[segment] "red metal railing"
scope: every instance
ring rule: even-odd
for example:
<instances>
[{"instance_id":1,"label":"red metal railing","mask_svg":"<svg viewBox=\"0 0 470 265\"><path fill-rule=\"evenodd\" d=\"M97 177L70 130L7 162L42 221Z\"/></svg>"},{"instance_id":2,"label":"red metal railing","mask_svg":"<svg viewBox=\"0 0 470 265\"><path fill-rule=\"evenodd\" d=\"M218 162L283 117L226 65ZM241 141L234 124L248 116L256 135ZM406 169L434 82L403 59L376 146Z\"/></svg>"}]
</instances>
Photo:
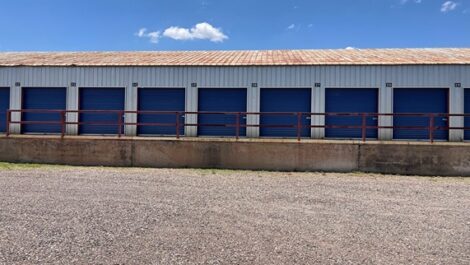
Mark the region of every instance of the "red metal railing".
<instances>
[{"instance_id":1,"label":"red metal railing","mask_svg":"<svg viewBox=\"0 0 470 265\"><path fill-rule=\"evenodd\" d=\"M430 142L434 142L436 131L465 130L470 130L470 127L461 126L459 127L453 127L449 126L449 120L453 117L470 118L470 114L421 113L319 113L297 112L195 112L173 111L134 111L112 110L52 110L24 109L20 110L7 110L6 115L6 136L10 135L12 124L26 125L31 124L40 124L54 126L60 126L60 133L63 138L66 133L66 125L117 126L116 134L120 137L125 133L122 130L124 126L143 126L166 127L175 127L175 136L179 139L181 135L180 130L186 127L217 127L234 128L236 140L240 138L240 130L243 128L277 128L292 129L296 130L296 137L299 142L302 137L302 130L315 128L326 129L356 129L360 131L362 141L366 142L368 130L388 129L395 130L411 130L428 131L428 137ZM428 119L428 124L425 126L385 126L379 125L378 120L381 117L387 117L391 118L400 117L419 117ZM317 125L313 124L305 125L301 122L304 118L311 119L315 117L319 117L323 118L330 117L353 117L360 118L360 124L333 125ZM180 119L183 115L222 115L234 118L235 123L216 123L212 124L202 123L191 123L181 122ZM296 121L291 124L250 124L242 123L241 119L247 116L259 117L268 116L281 116L294 117ZM175 115L175 121L170 123L166 122L125 122L125 115L144 115ZM48 114L59 114L58 120L35 120L33 121L21 120L16 117L12 119L13 113L17 113L22 117L25 113ZM95 121L80 121L79 114L116 114L117 120ZM446 126L435 126L435 118L447 119ZM67 114L77 114L76 121L67 121ZM377 125L367 125L367 118L373 118L377 120Z\"/></svg>"}]
</instances>

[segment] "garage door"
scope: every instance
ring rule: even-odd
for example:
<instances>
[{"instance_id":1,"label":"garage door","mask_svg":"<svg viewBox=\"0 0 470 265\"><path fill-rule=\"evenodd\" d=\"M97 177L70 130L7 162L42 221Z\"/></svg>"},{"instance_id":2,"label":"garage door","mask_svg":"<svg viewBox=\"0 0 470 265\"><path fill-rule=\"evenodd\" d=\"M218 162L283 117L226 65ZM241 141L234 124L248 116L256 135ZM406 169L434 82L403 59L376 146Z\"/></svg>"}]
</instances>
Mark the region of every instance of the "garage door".
<instances>
[{"instance_id":1,"label":"garage door","mask_svg":"<svg viewBox=\"0 0 470 265\"><path fill-rule=\"evenodd\" d=\"M6 130L6 112L9 108L10 90L8 87L1 87L0 90L0 132L5 132Z\"/></svg>"},{"instance_id":2,"label":"garage door","mask_svg":"<svg viewBox=\"0 0 470 265\"><path fill-rule=\"evenodd\" d=\"M80 94L79 102L80 110L114 110L112 111L124 110L125 92L125 88L94 88L88 87L86 88L79 88ZM119 114L115 112L102 113L90 112L88 113L80 113L79 118L80 122L87 123L80 125L80 134L118 134L118 122ZM96 125L97 123L106 125Z\"/></svg>"},{"instance_id":3,"label":"garage door","mask_svg":"<svg viewBox=\"0 0 470 265\"><path fill-rule=\"evenodd\" d=\"M311 112L311 89L299 88L261 88L260 111L262 112ZM263 126L285 125L283 126L297 125L297 115L261 115L260 120L260 136L271 137L297 137L297 128L287 128L265 127ZM311 126L310 117L303 116L300 123L305 127L301 129L301 137L310 137L310 128L304 126Z\"/></svg>"},{"instance_id":4,"label":"garage door","mask_svg":"<svg viewBox=\"0 0 470 265\"><path fill-rule=\"evenodd\" d=\"M378 113L378 90L374 88L326 88L326 104L325 108L327 113ZM326 116L325 121L325 125L336 126L362 126L362 117L358 116ZM331 128L326 128L325 133L326 137L339 138L362 138L362 129ZM368 116L365 123L369 126L377 126L377 117ZM377 129L367 129L366 134L367 138L377 138Z\"/></svg>"},{"instance_id":5,"label":"garage door","mask_svg":"<svg viewBox=\"0 0 470 265\"><path fill-rule=\"evenodd\" d=\"M184 112L185 108L185 88L139 88L138 97L138 111L179 111ZM138 114L138 122L141 123L176 124L176 114ZM143 135L176 135L176 126L138 126L138 134ZM184 125L184 116L182 113L179 117L179 123ZM180 134L184 134L184 126L180 126Z\"/></svg>"},{"instance_id":6,"label":"garage door","mask_svg":"<svg viewBox=\"0 0 470 265\"><path fill-rule=\"evenodd\" d=\"M393 106L394 114L405 113L448 113L448 89L424 88L394 88ZM394 128L394 139L429 139L429 130L425 129L416 130L414 129L398 129ZM394 116L394 126L429 126L430 122L429 117L416 117ZM434 139L439 139L443 140L448 139L448 132L444 130L439 131L435 130L434 133ZM434 120L434 126L448 126L448 119L444 117L436 117Z\"/></svg>"},{"instance_id":7,"label":"garage door","mask_svg":"<svg viewBox=\"0 0 470 265\"><path fill-rule=\"evenodd\" d=\"M198 107L199 112L209 111L210 112L247 112L247 90L244 88L199 88L198 99L199 100ZM220 126L198 126L198 134L202 136L236 136L236 127L224 127L223 124L229 124L236 125L236 115L212 114L198 114L198 124L217 125L222 125ZM240 128L240 136L246 135L246 128ZM246 124L245 116L240 116L240 124Z\"/></svg>"},{"instance_id":8,"label":"garage door","mask_svg":"<svg viewBox=\"0 0 470 265\"><path fill-rule=\"evenodd\" d=\"M66 88L48 87L24 87L22 90L22 108L26 110L66 110ZM25 112L22 116L22 121L31 122L61 122L61 113L33 113ZM22 127L22 133L60 133L62 130L62 126L58 124L57 125L43 124L24 124Z\"/></svg>"},{"instance_id":9,"label":"garage door","mask_svg":"<svg viewBox=\"0 0 470 265\"><path fill-rule=\"evenodd\" d=\"M464 97L464 113L470 115L470 92L470 88L466 89L465 88ZM465 127L466 127L470 128L470 116L469 117L465 117ZM465 140L470 140L470 130L465 130L464 136L465 134Z\"/></svg>"}]
</instances>

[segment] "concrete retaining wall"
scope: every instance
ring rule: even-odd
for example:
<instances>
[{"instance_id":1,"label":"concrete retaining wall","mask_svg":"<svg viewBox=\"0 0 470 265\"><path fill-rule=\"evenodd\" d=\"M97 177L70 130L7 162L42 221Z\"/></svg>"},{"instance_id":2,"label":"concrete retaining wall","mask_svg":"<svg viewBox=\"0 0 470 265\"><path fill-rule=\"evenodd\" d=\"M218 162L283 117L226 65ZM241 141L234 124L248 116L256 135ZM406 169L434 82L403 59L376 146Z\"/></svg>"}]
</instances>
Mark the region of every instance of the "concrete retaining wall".
<instances>
[{"instance_id":1,"label":"concrete retaining wall","mask_svg":"<svg viewBox=\"0 0 470 265\"><path fill-rule=\"evenodd\" d=\"M170 167L248 169L298 171L360 171L386 173L428 175L459 176L470 176L470 144L460 143L433 143L381 142L331 141L305 140L299 143L294 140L245 140L235 141L231 139L184 139L180 140L170 139L139 138L81 137L68 137L64 138L43 136L12 136L8 137L0 137L0 161L11 162L44 163L76 165L111 166Z\"/></svg>"}]
</instances>

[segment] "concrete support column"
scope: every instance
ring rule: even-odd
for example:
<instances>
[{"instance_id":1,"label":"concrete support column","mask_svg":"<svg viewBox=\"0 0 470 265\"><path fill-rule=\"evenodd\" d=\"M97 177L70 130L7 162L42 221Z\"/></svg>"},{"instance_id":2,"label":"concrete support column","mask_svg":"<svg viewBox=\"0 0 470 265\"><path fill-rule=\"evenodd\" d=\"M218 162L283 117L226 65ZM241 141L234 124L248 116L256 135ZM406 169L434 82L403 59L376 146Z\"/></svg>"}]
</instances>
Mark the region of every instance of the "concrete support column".
<instances>
[{"instance_id":1,"label":"concrete support column","mask_svg":"<svg viewBox=\"0 0 470 265\"><path fill-rule=\"evenodd\" d=\"M75 111L79 110L79 89L77 85L75 83L75 86L70 86L70 84L67 88L66 99L66 109L69 111ZM78 133L78 124L68 124L66 127L66 134L69 135L77 135ZM79 121L79 114L74 112L68 112L66 115L66 120L68 123L77 122Z\"/></svg>"},{"instance_id":2,"label":"concrete support column","mask_svg":"<svg viewBox=\"0 0 470 265\"><path fill-rule=\"evenodd\" d=\"M259 86L257 87L253 87L250 83L247 87L247 112L260 112L260 90ZM248 127L246 131L248 139L249 138L258 138L259 136L259 127ZM259 125L260 121L260 116L258 115L247 115L247 125Z\"/></svg>"},{"instance_id":3,"label":"concrete support column","mask_svg":"<svg viewBox=\"0 0 470 265\"><path fill-rule=\"evenodd\" d=\"M10 109L13 110L20 110L22 107L22 90L21 86L15 86L14 82L10 87ZM15 134L20 134L21 130L21 125L19 124L11 124L10 127L10 133ZM21 113L17 112L13 112L15 113L11 113L11 121L21 121Z\"/></svg>"},{"instance_id":4,"label":"concrete support column","mask_svg":"<svg viewBox=\"0 0 470 265\"><path fill-rule=\"evenodd\" d=\"M186 97L186 107L185 111L188 112L197 112L198 110L198 88L197 86L193 86L189 83L186 87L185 91ZM185 126L185 134L186 136L195 137L198 135L197 128L197 126ZM185 115L185 123L188 124L195 124L198 122L198 118L197 114L189 114Z\"/></svg>"},{"instance_id":5,"label":"concrete support column","mask_svg":"<svg viewBox=\"0 0 470 265\"><path fill-rule=\"evenodd\" d=\"M458 87L454 87L454 84L449 86L449 114L464 114L464 86ZM464 140L464 130L449 130L449 141L454 142L459 142ZM449 122L449 127L464 127L464 117L450 117Z\"/></svg>"},{"instance_id":6,"label":"concrete support column","mask_svg":"<svg viewBox=\"0 0 470 265\"><path fill-rule=\"evenodd\" d=\"M125 111L137 111L138 99L138 87L133 85L132 83L129 83L125 89ZM126 125L124 130L126 136L136 136L137 132L137 126L135 125ZM124 119L126 123L136 123L137 121L137 114L133 113L128 113L126 114L125 115L125 119Z\"/></svg>"},{"instance_id":7,"label":"concrete support column","mask_svg":"<svg viewBox=\"0 0 470 265\"><path fill-rule=\"evenodd\" d=\"M312 87L311 98L312 98L311 103L311 113L325 113L325 87L322 83L319 87ZM311 137L315 139L321 139L325 137L325 128L311 128ZM321 126L325 125L325 115L315 115L311 117L311 125Z\"/></svg>"},{"instance_id":8,"label":"concrete support column","mask_svg":"<svg viewBox=\"0 0 470 265\"><path fill-rule=\"evenodd\" d=\"M382 84L379 88L379 93L378 112L383 114L388 113L393 113L393 87L387 87L386 84ZM379 140L392 140L393 136L393 129L378 129L378 136ZM393 116L378 116L378 126L393 126Z\"/></svg>"}]
</instances>

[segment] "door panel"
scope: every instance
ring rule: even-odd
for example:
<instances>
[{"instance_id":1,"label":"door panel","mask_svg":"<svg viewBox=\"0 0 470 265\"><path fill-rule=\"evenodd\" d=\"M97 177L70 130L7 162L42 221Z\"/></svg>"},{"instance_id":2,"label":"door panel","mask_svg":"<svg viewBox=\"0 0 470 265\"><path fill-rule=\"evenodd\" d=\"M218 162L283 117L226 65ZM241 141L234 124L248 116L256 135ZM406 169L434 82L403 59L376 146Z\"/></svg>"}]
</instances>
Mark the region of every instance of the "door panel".
<instances>
[{"instance_id":1,"label":"door panel","mask_svg":"<svg viewBox=\"0 0 470 265\"><path fill-rule=\"evenodd\" d=\"M427 114L436 113L448 113L448 89L442 88L394 88L394 114L405 113L423 113ZM394 129L394 139L429 139L429 129L423 129L430 126L430 118L427 116L423 117L409 116L408 117L395 115L394 120L394 126L419 126L424 128L422 129ZM435 130L433 134L433 138L443 140L449 139L447 130ZM447 127L448 125L448 118L444 117L436 117L434 120L434 126Z\"/></svg>"},{"instance_id":2,"label":"door panel","mask_svg":"<svg viewBox=\"0 0 470 265\"><path fill-rule=\"evenodd\" d=\"M9 87L1 87L0 90L0 132L5 132L6 130L6 113L9 108L10 96L10 91Z\"/></svg>"},{"instance_id":3,"label":"door panel","mask_svg":"<svg viewBox=\"0 0 470 265\"><path fill-rule=\"evenodd\" d=\"M326 88L326 113L378 113L378 89L372 88ZM335 126L362 126L362 117L358 116L325 116L325 124ZM326 137L339 138L362 138L362 129L336 128L326 128L325 133ZM366 116L366 126L378 126L378 117ZM366 129L366 138L377 138L377 129Z\"/></svg>"},{"instance_id":4,"label":"door panel","mask_svg":"<svg viewBox=\"0 0 470 265\"><path fill-rule=\"evenodd\" d=\"M22 108L26 110L66 110L66 88L50 87L22 87ZM61 123L61 112L47 113L43 113L39 112L35 113L29 112L24 112L22 115L22 121L29 122L44 122ZM61 133L63 127L59 124L22 124L22 133Z\"/></svg>"},{"instance_id":5,"label":"door panel","mask_svg":"<svg viewBox=\"0 0 470 265\"><path fill-rule=\"evenodd\" d=\"M80 99L79 100L80 110L99 110L122 111L124 110L125 92L125 88L98 88L88 87L86 88L79 88ZM99 113L95 112L95 113L90 112L88 113L80 113L79 118L80 122L84 122L89 124L83 124L79 126L79 130L80 134L118 134L119 130L118 121L120 114L117 112ZM103 125L95 125L91 123L100 123ZM121 127L121 132L123 132L123 127ZM120 118L124 121L123 117Z\"/></svg>"},{"instance_id":6,"label":"door panel","mask_svg":"<svg viewBox=\"0 0 470 265\"><path fill-rule=\"evenodd\" d=\"M199 88L198 97L199 100L198 107L199 112L209 111L212 112L247 112L247 89L243 88ZM209 126L198 126L198 134L202 136L236 136L236 115L212 114L198 114L198 124L213 124L217 125L228 124L234 125L231 127ZM240 127L239 135L242 136L246 135L246 127ZM241 125L247 124L246 123L245 115L241 115L239 121Z\"/></svg>"},{"instance_id":7,"label":"door panel","mask_svg":"<svg viewBox=\"0 0 470 265\"><path fill-rule=\"evenodd\" d=\"M166 111L185 112L185 88L139 88L138 97L138 107L139 111ZM138 114L138 122L142 123L176 124L176 114ZM138 126L138 135L176 135L176 126ZM184 116L183 113L178 117L180 125L184 125ZM184 134L184 126L180 126L179 129L179 134Z\"/></svg>"},{"instance_id":8,"label":"door panel","mask_svg":"<svg viewBox=\"0 0 470 265\"><path fill-rule=\"evenodd\" d=\"M464 94L464 113L470 115L470 88L466 88ZM470 128L470 116L464 118L464 126ZM470 130L465 130L464 135L465 140L470 140Z\"/></svg>"},{"instance_id":9,"label":"door panel","mask_svg":"<svg viewBox=\"0 0 470 265\"><path fill-rule=\"evenodd\" d=\"M302 112L311 113L311 88L261 88L261 104L260 108L261 112L294 112L292 113ZM270 126L280 125L287 126L296 126L298 122L298 118L296 114L282 115L269 115L265 114L260 116L260 123L262 126L260 129L260 136L273 137L297 137L297 128L291 128L269 127ZM302 116L301 119L301 125L304 127L300 130L302 137L309 137L311 129L308 127L311 123L310 117Z\"/></svg>"}]
</instances>

